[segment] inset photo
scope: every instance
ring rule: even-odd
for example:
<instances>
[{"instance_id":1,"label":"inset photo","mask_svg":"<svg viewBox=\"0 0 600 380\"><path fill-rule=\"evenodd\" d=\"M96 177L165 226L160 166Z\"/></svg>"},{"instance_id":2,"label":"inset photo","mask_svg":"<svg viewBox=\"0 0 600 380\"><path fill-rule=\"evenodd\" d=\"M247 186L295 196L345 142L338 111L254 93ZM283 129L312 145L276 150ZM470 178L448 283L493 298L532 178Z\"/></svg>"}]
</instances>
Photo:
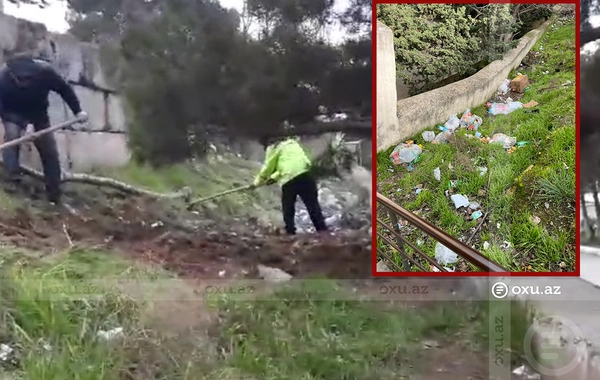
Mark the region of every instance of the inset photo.
<instances>
[{"instance_id":1,"label":"inset photo","mask_svg":"<svg viewBox=\"0 0 600 380\"><path fill-rule=\"evenodd\" d=\"M576 4L516 4L376 4L377 235L376 240L377 267L375 275L384 272L451 272L469 274L476 272L559 273L577 275L576 240L576 85ZM599 107L590 88L590 118L596 120Z\"/></svg>"}]
</instances>

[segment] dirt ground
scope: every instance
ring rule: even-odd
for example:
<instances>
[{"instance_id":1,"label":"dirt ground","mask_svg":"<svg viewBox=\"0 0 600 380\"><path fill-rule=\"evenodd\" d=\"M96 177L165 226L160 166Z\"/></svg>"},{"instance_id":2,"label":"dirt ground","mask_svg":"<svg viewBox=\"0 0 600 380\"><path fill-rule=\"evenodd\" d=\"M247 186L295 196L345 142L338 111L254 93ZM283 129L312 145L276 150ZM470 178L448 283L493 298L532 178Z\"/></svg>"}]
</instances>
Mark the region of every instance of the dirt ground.
<instances>
[{"instance_id":1,"label":"dirt ground","mask_svg":"<svg viewBox=\"0 0 600 380\"><path fill-rule=\"evenodd\" d=\"M0 236L3 243L50 254L74 247L103 250L119 253L128 258L158 265L182 278L192 280L257 278L257 264L279 268L298 278L321 277L344 279L371 279L371 235L368 229L338 232L329 235L281 236L271 230L259 226L255 220L244 220L228 217L221 220L198 213L189 212L180 207L168 206L163 202L141 197L124 196L118 192L98 189L84 185L66 185L65 190L65 201L75 213L56 209L46 203L37 180L27 179L26 191L16 192L0 183L0 188L18 200L17 206L0 214ZM458 337L450 342L424 342L425 371L412 379L417 380L437 379L441 376L451 379L487 379L489 360L484 353L473 351L466 340ZM144 313L154 326L166 326L165 330L175 333L209 325L214 316L201 303L159 302L152 305L153 311ZM441 278L430 282L433 289L443 289L449 293L470 293L474 291L458 280ZM380 284L404 280L398 279L366 280L360 292L377 294Z\"/></svg>"},{"instance_id":2,"label":"dirt ground","mask_svg":"<svg viewBox=\"0 0 600 380\"><path fill-rule=\"evenodd\" d=\"M0 214L0 233L5 241L20 247L47 252L65 249L73 246L98 248L118 252L135 260L143 260L158 264L184 278L253 278L257 276L256 266L260 264L279 268L298 278L315 276L345 279L368 278L371 274L371 257L370 230L336 232L328 235L299 235L293 238L277 235L276 231L258 226L255 220L235 220L230 217L221 221L175 207L152 199L128 196L112 191L102 191L86 185L67 185L65 193L65 202L74 210L74 214L64 211L58 212L41 197L40 184L30 183L27 191L32 197L27 199L20 193L4 189L14 197L23 197L23 207L17 207L13 212Z\"/></svg>"}]
</instances>

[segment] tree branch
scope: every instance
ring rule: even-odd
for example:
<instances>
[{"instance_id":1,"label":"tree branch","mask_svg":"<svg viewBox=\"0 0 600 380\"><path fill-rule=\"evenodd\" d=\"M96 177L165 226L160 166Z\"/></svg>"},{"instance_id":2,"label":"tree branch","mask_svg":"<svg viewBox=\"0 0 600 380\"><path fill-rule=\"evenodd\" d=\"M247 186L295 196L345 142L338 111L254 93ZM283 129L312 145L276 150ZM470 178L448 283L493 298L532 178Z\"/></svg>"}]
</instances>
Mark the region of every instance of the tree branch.
<instances>
[{"instance_id":1,"label":"tree branch","mask_svg":"<svg viewBox=\"0 0 600 380\"><path fill-rule=\"evenodd\" d=\"M97 176L86 174L63 172L62 181L65 182L70 182L81 183L103 187L107 187L121 191L129 194L150 196L154 198L173 199L179 198L188 199L191 195L191 189L185 188L179 191L172 193L159 193L144 189L110 178ZM43 173L27 167L21 167L25 173L38 178L44 178Z\"/></svg>"},{"instance_id":2,"label":"tree branch","mask_svg":"<svg viewBox=\"0 0 600 380\"><path fill-rule=\"evenodd\" d=\"M600 39L600 28L589 28L591 29L586 29L581 31L580 38L580 47L582 47L586 44L597 40Z\"/></svg>"},{"instance_id":3,"label":"tree branch","mask_svg":"<svg viewBox=\"0 0 600 380\"><path fill-rule=\"evenodd\" d=\"M288 131L283 131L279 134L283 136L300 135L316 135L333 132L353 133L367 137L372 136L372 124L371 120L364 120L356 121L344 120L346 121L326 122L316 122L299 125Z\"/></svg>"}]
</instances>

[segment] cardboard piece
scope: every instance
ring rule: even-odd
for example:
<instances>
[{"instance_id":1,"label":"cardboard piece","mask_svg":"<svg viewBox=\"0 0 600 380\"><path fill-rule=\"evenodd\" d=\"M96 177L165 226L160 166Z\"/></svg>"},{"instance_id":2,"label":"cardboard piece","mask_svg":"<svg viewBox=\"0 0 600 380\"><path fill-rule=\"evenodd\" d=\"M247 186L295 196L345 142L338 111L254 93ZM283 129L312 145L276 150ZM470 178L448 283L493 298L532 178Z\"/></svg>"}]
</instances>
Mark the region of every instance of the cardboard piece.
<instances>
[{"instance_id":1,"label":"cardboard piece","mask_svg":"<svg viewBox=\"0 0 600 380\"><path fill-rule=\"evenodd\" d=\"M528 86L529 86L529 81L527 75L520 75L516 77L510 82L510 87L513 92L519 93L523 93Z\"/></svg>"},{"instance_id":2,"label":"cardboard piece","mask_svg":"<svg viewBox=\"0 0 600 380\"><path fill-rule=\"evenodd\" d=\"M525 108L532 108L538 105L538 104L540 104L535 101L533 100L527 103L524 103L523 106Z\"/></svg>"}]
</instances>

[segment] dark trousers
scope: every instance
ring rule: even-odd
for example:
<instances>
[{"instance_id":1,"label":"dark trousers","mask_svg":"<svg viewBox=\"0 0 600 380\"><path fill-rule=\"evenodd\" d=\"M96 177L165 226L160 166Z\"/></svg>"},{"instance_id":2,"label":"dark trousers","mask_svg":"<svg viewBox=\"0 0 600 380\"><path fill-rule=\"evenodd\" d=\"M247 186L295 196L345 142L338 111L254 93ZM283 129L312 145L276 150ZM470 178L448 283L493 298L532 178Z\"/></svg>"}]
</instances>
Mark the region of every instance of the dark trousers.
<instances>
[{"instance_id":1,"label":"dark trousers","mask_svg":"<svg viewBox=\"0 0 600 380\"><path fill-rule=\"evenodd\" d=\"M39 154L42 163L45 180L45 186L49 201L54 202L59 202L61 193L60 187L61 179L61 171L57 146L55 139L52 133L48 133L33 141ZM5 131L4 141L9 142L22 136L28 124L33 123L35 131L39 131L49 127L50 125L48 117L41 117L36 120L31 121L14 115L3 120ZM20 159L20 150L19 146L14 146L2 151L4 165L8 172L9 176L16 178L21 174Z\"/></svg>"},{"instance_id":2,"label":"dark trousers","mask_svg":"<svg viewBox=\"0 0 600 380\"><path fill-rule=\"evenodd\" d=\"M327 228L318 199L318 190L316 182L309 173L303 173L282 186L282 209L286 232L289 234L295 234L296 230L295 225L295 204L298 196L301 198L306 207L312 222L317 231L326 231Z\"/></svg>"}]
</instances>

